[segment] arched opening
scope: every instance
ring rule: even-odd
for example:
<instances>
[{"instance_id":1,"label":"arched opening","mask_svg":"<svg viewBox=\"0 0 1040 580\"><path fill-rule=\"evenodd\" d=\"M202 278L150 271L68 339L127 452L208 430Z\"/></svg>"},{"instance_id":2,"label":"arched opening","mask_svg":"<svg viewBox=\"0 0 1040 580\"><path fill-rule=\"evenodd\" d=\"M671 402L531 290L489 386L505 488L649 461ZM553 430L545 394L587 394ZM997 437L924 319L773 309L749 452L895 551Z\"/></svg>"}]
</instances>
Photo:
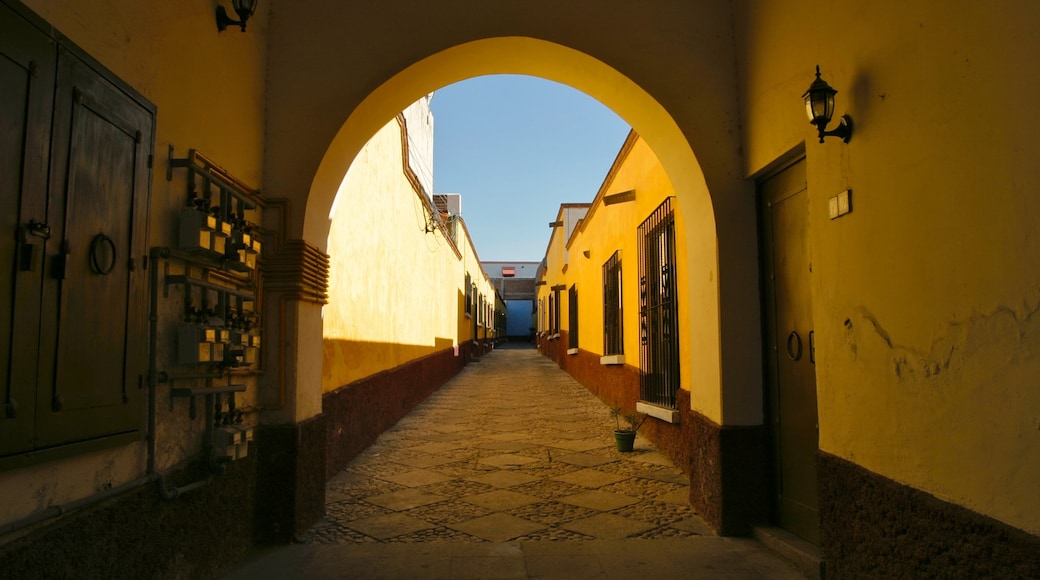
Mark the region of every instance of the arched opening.
<instances>
[{"instance_id":1,"label":"arched opening","mask_svg":"<svg viewBox=\"0 0 1040 580\"><path fill-rule=\"evenodd\" d=\"M673 118L651 95L616 70L584 53L554 43L523 37L501 37L465 43L438 53L409 66L369 94L349 115L326 150L310 187L303 226L304 237L316 244L327 241L330 226L329 213L343 177L362 146L391 118L419 97L439 87L477 76L493 74L524 74L562 83L588 94L616 112L640 134L657 154L673 185L685 219L684 229L688 261L703 270L692 276L683 298L691 329L688 368L696 372L696 388L691 388L692 409L722 424L722 412L718 256L715 215L705 178L692 148Z\"/></svg>"}]
</instances>

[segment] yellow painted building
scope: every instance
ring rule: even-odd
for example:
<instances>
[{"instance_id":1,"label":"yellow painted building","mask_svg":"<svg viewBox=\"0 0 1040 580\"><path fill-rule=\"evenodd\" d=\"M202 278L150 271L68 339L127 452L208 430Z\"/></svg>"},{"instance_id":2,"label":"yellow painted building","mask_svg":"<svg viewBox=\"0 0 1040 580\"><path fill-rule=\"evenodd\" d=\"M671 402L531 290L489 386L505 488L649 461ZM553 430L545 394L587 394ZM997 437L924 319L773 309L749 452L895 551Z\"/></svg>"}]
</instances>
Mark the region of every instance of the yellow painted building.
<instances>
[{"instance_id":1,"label":"yellow painted building","mask_svg":"<svg viewBox=\"0 0 1040 580\"><path fill-rule=\"evenodd\" d=\"M330 257L328 301L323 310L323 407L330 434L326 451L326 472L331 478L381 433L471 360L490 350L494 341L493 314L495 291L481 265L461 215L445 215L437 209L427 188L432 188L432 178L420 179L427 161L410 149L432 147L433 132L422 127L409 132L407 119L429 119L429 98L422 98L384 126L364 147L344 178L330 214L331 226L327 247Z\"/></svg>"},{"instance_id":2,"label":"yellow painted building","mask_svg":"<svg viewBox=\"0 0 1040 580\"><path fill-rule=\"evenodd\" d=\"M831 575L1039 577L1040 493L1038 304L1040 297L1037 117L1030 114L1040 81L1039 6L1027 0L980 3L748 0L720 3L573 0L565 11L551 1L507 0L480 4L311 2L304 12L284 0L263 0L246 27L218 31L211 1L150 4L120 0L0 0L3 131L0 153L10 317L3 319L6 390L0 415L0 563L17 575L26 561L78 561L82 569L132 577L190 562L209 575L248 549L252 537L287 539L321 517L329 441L338 434L329 396L356 375L324 381L324 311L336 307L329 298L330 214L344 178L367 142L409 104L440 87L482 74L526 74L567 84L596 98L624 118L655 153L674 193L678 282L679 423L652 422L689 462L692 504L722 533L744 533L760 523L775 523L815 540ZM844 112L853 119L852 139L818 138L801 101L817 67L836 92L833 127ZM575 270L583 259L602 268L611 242L593 226L610 211L642 203L598 206L577 238L554 241ZM480 303L496 303L478 275L458 290L453 347L481 338ZM214 478L203 445L217 435L207 414L220 402L220 419L255 429L253 442L223 440L225 474ZM624 325L625 365L601 365L596 331L580 331L574 362L588 358L600 371L633 368L628 322ZM596 318L595 267L577 277L579 326ZM84 505L135 516L120 530L91 527ZM379 363L357 372L375 382L409 355L382 347ZM95 546L134 542L115 568ZM561 278L549 286L563 286L556 312L568 315L569 288ZM461 249L462 272L478 272L476 257ZM88 167L117 178L99 188ZM800 442L795 456L782 456L786 436ZM402 337L405 345L437 346L430 338ZM78 289L63 307L61 286Z\"/></svg>"}]
</instances>

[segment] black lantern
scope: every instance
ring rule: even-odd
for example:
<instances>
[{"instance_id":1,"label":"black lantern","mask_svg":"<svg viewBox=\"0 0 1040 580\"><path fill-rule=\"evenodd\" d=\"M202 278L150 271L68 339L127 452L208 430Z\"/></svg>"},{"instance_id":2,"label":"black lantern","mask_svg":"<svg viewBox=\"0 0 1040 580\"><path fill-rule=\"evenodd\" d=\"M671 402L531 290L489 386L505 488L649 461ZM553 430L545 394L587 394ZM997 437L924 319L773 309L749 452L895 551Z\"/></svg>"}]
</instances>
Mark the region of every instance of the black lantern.
<instances>
[{"instance_id":1,"label":"black lantern","mask_svg":"<svg viewBox=\"0 0 1040 580\"><path fill-rule=\"evenodd\" d=\"M807 114L811 123L817 127L819 134L819 141L823 144L825 136L836 136L840 138L847 144L851 138L852 130L852 119L848 114L843 115L837 128L828 132L826 128L834 113L834 97L838 91L829 86L829 84L820 77L820 70L817 64L816 71L816 78L803 95Z\"/></svg>"},{"instance_id":2,"label":"black lantern","mask_svg":"<svg viewBox=\"0 0 1040 580\"><path fill-rule=\"evenodd\" d=\"M223 6L218 4L216 10L216 18L218 31L224 31L230 25L236 25L240 26L242 31L246 32L246 24L249 18L254 14L258 0L232 0L233 7L240 20L234 20L229 17L226 10Z\"/></svg>"}]
</instances>

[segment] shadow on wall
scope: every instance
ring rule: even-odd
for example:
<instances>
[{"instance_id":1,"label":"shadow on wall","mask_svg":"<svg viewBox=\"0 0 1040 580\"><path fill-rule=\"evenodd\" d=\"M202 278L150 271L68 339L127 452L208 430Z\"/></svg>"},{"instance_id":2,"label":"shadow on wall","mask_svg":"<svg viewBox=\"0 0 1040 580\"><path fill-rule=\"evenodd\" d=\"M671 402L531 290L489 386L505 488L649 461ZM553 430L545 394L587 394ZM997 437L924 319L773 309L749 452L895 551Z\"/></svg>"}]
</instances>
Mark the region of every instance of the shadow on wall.
<instances>
[{"instance_id":1,"label":"shadow on wall","mask_svg":"<svg viewBox=\"0 0 1040 580\"><path fill-rule=\"evenodd\" d=\"M417 360L445 350L453 350L453 340L446 338L436 337L433 345L422 345L342 339L323 339L323 375L322 384L323 392L327 393L381 372L393 370Z\"/></svg>"},{"instance_id":2,"label":"shadow on wall","mask_svg":"<svg viewBox=\"0 0 1040 580\"><path fill-rule=\"evenodd\" d=\"M435 347L414 347L413 353L426 352L392 368L371 374L324 394L322 404L326 430L326 477L330 478L343 469L354 457L374 442L381 433L393 425L460 371L469 359L471 344L464 344L456 348L451 339L437 338ZM384 343L368 343L356 341L340 341L345 349L356 348L358 353L387 347Z\"/></svg>"}]
</instances>

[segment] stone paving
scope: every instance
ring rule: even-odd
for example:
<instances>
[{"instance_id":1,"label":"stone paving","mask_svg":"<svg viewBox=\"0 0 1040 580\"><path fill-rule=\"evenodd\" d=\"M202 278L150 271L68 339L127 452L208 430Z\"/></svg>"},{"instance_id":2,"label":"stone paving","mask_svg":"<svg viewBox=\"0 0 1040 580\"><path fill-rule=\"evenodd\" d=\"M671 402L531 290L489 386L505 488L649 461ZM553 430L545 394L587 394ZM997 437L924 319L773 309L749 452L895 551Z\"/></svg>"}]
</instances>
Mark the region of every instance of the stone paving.
<instances>
[{"instance_id":1,"label":"stone paving","mask_svg":"<svg viewBox=\"0 0 1040 580\"><path fill-rule=\"evenodd\" d=\"M633 453L617 452L609 408L533 348L496 350L468 367L386 432L326 485L327 516L290 546L254 560L227 579L280 577L323 578L606 578L620 577L803 578L794 569L752 540L716 537L689 505L688 479L646 440L638 436Z\"/></svg>"},{"instance_id":2,"label":"stone paving","mask_svg":"<svg viewBox=\"0 0 1040 580\"><path fill-rule=\"evenodd\" d=\"M482 362L471 365L394 426L327 484L327 516L300 540L305 543L375 543L550 541L685 538L713 533L689 506L688 479L647 441L638 437L634 452L618 453L613 437L614 422L606 405L533 349L505 349L487 355Z\"/></svg>"}]
</instances>

